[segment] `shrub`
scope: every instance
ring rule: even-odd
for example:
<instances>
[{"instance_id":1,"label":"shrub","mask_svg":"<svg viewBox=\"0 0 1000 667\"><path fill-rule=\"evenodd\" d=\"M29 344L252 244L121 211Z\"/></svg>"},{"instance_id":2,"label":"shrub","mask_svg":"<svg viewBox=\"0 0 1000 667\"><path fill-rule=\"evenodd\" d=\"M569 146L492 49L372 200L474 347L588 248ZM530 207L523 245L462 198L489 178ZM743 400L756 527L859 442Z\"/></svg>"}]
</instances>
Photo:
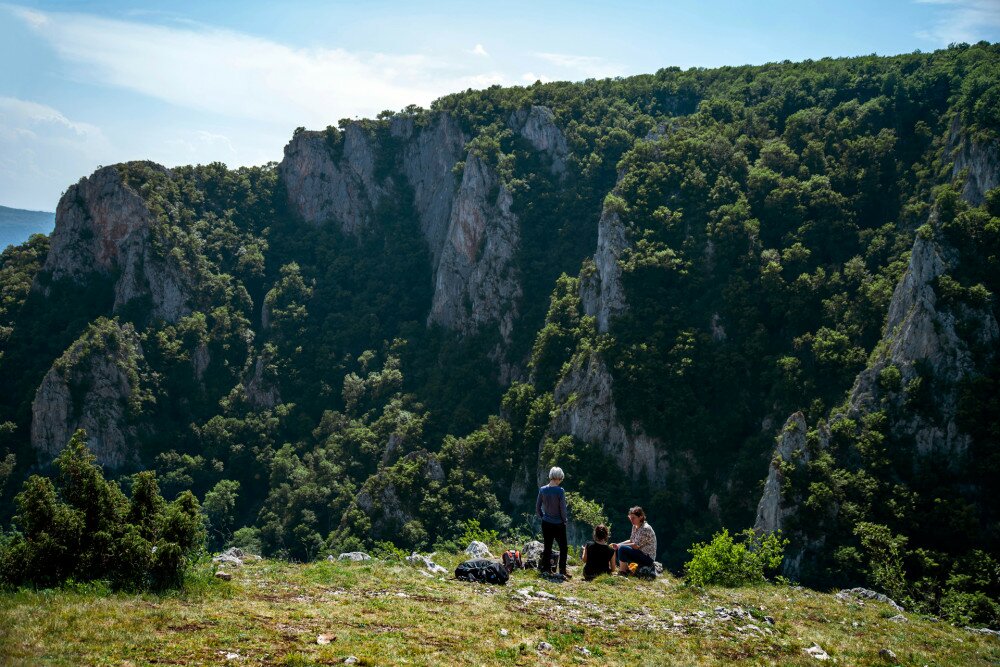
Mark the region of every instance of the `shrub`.
<instances>
[{"instance_id":1,"label":"shrub","mask_svg":"<svg viewBox=\"0 0 1000 667\"><path fill-rule=\"evenodd\" d=\"M694 544L691 548L692 559L685 564L688 585L703 586L707 585L738 586L766 582L765 574L775 570L780 566L788 540L775 533L761 535L750 529L737 533L738 542L725 529L720 533L715 534L711 542Z\"/></svg>"},{"instance_id":2,"label":"shrub","mask_svg":"<svg viewBox=\"0 0 1000 667\"><path fill-rule=\"evenodd\" d=\"M908 596L908 589L903 561L906 554L907 537L900 535L895 535L884 525L867 522L859 522L855 528L854 533L859 538L868 566L868 576L872 584L881 589L895 600L905 600Z\"/></svg>"},{"instance_id":3,"label":"shrub","mask_svg":"<svg viewBox=\"0 0 1000 667\"><path fill-rule=\"evenodd\" d=\"M459 524L461 530L463 531L457 540L459 545L464 548L473 541L479 541L489 545L499 543L499 537L498 531L485 529L481 527L479 521L475 519L470 519Z\"/></svg>"},{"instance_id":4,"label":"shrub","mask_svg":"<svg viewBox=\"0 0 1000 667\"><path fill-rule=\"evenodd\" d=\"M567 505L571 518L576 521L593 527L602 524L607 525L610 530L611 525L602 506L599 503L588 500L578 493L572 492L566 492Z\"/></svg>"},{"instance_id":5,"label":"shrub","mask_svg":"<svg viewBox=\"0 0 1000 667\"><path fill-rule=\"evenodd\" d=\"M248 553L260 555L262 552L262 543L259 529L251 526L244 526L234 532L231 539L226 543L225 547L237 547Z\"/></svg>"},{"instance_id":6,"label":"shrub","mask_svg":"<svg viewBox=\"0 0 1000 667\"><path fill-rule=\"evenodd\" d=\"M93 454L87 449L85 432L79 429L56 460L56 485L51 479L35 475L26 481L16 499L18 511L14 518L16 531L0 543L0 582L12 585L52 586L72 579L76 581L106 580L115 588L136 589L173 587L181 584L189 560L205 543L204 519L198 501L190 492L183 492L173 503L166 503L160 494L154 472L142 472L133 477L131 498L127 498L116 483L105 480Z\"/></svg>"}]
</instances>

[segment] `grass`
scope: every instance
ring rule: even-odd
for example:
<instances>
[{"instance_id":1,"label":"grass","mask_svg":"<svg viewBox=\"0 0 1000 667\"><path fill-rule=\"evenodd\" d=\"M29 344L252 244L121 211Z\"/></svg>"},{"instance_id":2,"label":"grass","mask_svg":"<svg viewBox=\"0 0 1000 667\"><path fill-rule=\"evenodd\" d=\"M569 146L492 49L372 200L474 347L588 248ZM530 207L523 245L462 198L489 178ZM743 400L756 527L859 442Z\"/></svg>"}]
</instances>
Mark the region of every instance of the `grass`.
<instances>
[{"instance_id":1,"label":"grass","mask_svg":"<svg viewBox=\"0 0 1000 667\"><path fill-rule=\"evenodd\" d=\"M889 620L896 613L880 603L843 601L830 594L778 585L731 589L690 589L669 576L653 581L605 577L594 582L549 582L534 572L518 571L504 588L427 576L415 567L399 563L320 562L302 565L264 559L234 569L231 583L215 579L209 562L197 565L183 591L167 595L111 593L99 585L68 585L56 590L0 592L0 661L6 665L273 665L296 666L340 664L348 656L356 656L362 665L533 665L537 664L818 665L804 650L816 642L830 655L829 665L1000 665L1000 640L907 613L905 622ZM441 556L440 563L453 569L460 556ZM893 663L879 656L880 649L891 649L898 658ZM540 590L555 595L556 599L538 597ZM538 643L547 642L552 648L539 652ZM328 635L329 644L317 643L319 635Z\"/></svg>"}]
</instances>

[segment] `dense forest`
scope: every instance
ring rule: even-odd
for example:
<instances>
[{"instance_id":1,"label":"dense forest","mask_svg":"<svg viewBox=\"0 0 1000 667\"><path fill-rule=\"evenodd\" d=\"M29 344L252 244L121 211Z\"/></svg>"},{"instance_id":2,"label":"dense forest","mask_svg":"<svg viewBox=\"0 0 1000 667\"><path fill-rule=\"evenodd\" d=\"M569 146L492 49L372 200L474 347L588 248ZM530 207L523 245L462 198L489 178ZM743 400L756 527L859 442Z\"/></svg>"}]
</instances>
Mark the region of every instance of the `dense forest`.
<instances>
[{"instance_id":1,"label":"dense forest","mask_svg":"<svg viewBox=\"0 0 1000 667\"><path fill-rule=\"evenodd\" d=\"M282 163L231 170L220 164L171 168L140 162L105 168L68 190L58 210L56 232L4 250L0 262L0 520L17 531L15 496L30 473L46 470L77 428L86 428L99 462L129 489L143 470L155 470L165 499L190 491L201 500L214 544L241 544L300 560L390 542L403 549L429 549L481 531L528 535L538 474L554 463L566 469L571 512L581 525L609 518L620 540L628 506L641 503L658 533L662 561L676 568L694 543L725 527L735 532L753 525L769 467L778 467L786 509L782 525L799 557L788 573L814 585L870 583L929 611L962 621L1000 622L1000 506L990 487L1000 469L1000 358L996 323L1000 285L1000 126L1000 46L982 43L933 52L708 69L669 68L644 76L468 91L365 121L345 120L319 131L296 130ZM935 350L900 350L887 324L919 272L917 247L940 259L931 284ZM801 413L806 445L790 460L772 456L795 413ZM943 371L934 354L962 358Z\"/></svg>"}]
</instances>

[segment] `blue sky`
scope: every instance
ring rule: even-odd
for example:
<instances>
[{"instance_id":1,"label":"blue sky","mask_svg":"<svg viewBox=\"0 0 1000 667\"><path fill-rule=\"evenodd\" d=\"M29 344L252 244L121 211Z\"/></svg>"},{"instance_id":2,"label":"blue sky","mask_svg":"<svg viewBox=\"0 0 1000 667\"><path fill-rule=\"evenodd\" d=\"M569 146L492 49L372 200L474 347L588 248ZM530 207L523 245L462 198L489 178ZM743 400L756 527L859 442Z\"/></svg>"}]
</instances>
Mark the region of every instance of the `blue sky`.
<instances>
[{"instance_id":1,"label":"blue sky","mask_svg":"<svg viewBox=\"0 0 1000 667\"><path fill-rule=\"evenodd\" d=\"M1000 41L1000 0L773 1L741 2L702 0L591 2L587 0L491 3L459 2L271 2L105 2L30 2L0 5L0 174L0 205L52 211L65 188L100 165L133 159L150 159L168 165L222 161L232 166L276 161L295 126L323 127L345 117L366 116L414 103L426 106L438 96L467 88L636 74L668 66L714 66L876 53L885 55L940 48L952 42Z\"/></svg>"}]
</instances>

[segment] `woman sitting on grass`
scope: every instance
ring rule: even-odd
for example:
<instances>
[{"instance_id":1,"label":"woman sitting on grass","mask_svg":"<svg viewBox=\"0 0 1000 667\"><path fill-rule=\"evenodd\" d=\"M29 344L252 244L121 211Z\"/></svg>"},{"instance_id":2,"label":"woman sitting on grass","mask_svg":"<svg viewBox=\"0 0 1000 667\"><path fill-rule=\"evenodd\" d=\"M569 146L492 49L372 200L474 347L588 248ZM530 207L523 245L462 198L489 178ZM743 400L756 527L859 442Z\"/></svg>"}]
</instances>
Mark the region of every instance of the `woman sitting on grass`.
<instances>
[{"instance_id":1,"label":"woman sitting on grass","mask_svg":"<svg viewBox=\"0 0 1000 667\"><path fill-rule=\"evenodd\" d=\"M585 546L582 557L584 562L583 577L587 582L602 574L610 574L612 570L612 563L614 556L614 550L607 544L609 533L607 527L602 524L595 526L593 534L593 540Z\"/></svg>"},{"instance_id":2,"label":"woman sitting on grass","mask_svg":"<svg viewBox=\"0 0 1000 667\"><path fill-rule=\"evenodd\" d=\"M629 511L628 516L632 525L631 538L627 541L610 545L615 551L620 573L629 574L629 563L636 563L638 567L653 567L657 551L657 541L655 533L651 526L647 523L644 511L640 506L634 506Z\"/></svg>"}]
</instances>

